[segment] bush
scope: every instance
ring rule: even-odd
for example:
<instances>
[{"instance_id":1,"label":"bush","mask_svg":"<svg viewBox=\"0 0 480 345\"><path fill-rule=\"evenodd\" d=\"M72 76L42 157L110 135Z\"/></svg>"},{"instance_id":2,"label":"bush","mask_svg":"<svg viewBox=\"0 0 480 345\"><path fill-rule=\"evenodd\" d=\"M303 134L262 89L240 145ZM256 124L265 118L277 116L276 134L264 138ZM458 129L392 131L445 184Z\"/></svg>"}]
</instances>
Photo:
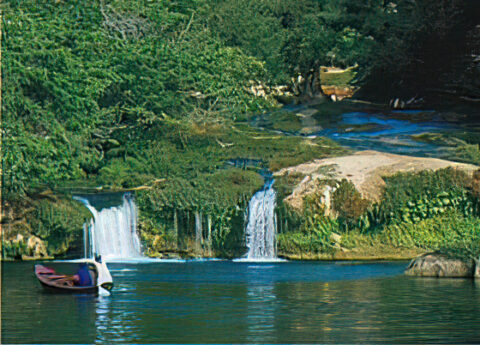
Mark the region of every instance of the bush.
<instances>
[{"instance_id":1,"label":"bush","mask_svg":"<svg viewBox=\"0 0 480 345\"><path fill-rule=\"evenodd\" d=\"M277 234L277 249L278 253L285 254L297 254L299 255L307 253L330 253L334 250L333 245L329 241L325 241L325 238L314 233L294 232L288 232L288 233Z\"/></svg>"},{"instance_id":2,"label":"bush","mask_svg":"<svg viewBox=\"0 0 480 345\"><path fill-rule=\"evenodd\" d=\"M442 214L452 210L460 213L466 216L478 214L478 198L471 193L472 179L465 172L451 168L434 171L424 171L417 173L401 173L385 178L386 185L382 201L373 207L364 215L365 221L372 230L393 222L406 222L413 223Z\"/></svg>"},{"instance_id":3,"label":"bush","mask_svg":"<svg viewBox=\"0 0 480 345\"><path fill-rule=\"evenodd\" d=\"M361 194L356 189L353 183L343 179L333 194L333 210L337 213L339 222L342 228L347 230L359 225L362 215L365 214L371 203L367 200L362 198Z\"/></svg>"},{"instance_id":4,"label":"bush","mask_svg":"<svg viewBox=\"0 0 480 345\"><path fill-rule=\"evenodd\" d=\"M392 224L384 228L379 237L382 243L390 244L396 247L416 247L428 250L433 250L441 252L451 256L469 259L478 259L480 256L480 219L476 217L464 217L455 212L449 214L423 220L415 224L409 223L404 223Z\"/></svg>"},{"instance_id":5,"label":"bush","mask_svg":"<svg viewBox=\"0 0 480 345\"><path fill-rule=\"evenodd\" d=\"M30 224L33 234L46 241L48 253L57 256L64 256L70 251L74 250L81 251L83 239L83 225L86 220L92 217L91 213L83 206L67 197L68 198L48 199L42 199L34 202L32 212L27 214L27 222Z\"/></svg>"}]
</instances>

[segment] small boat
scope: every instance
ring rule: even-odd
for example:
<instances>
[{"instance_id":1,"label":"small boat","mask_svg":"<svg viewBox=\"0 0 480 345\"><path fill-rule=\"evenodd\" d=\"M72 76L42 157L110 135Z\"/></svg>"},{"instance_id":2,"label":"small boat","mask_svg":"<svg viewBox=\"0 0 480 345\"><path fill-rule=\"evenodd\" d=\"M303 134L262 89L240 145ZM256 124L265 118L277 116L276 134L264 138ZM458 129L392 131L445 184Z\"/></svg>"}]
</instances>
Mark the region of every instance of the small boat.
<instances>
[{"instance_id":1,"label":"small boat","mask_svg":"<svg viewBox=\"0 0 480 345\"><path fill-rule=\"evenodd\" d=\"M111 290L113 286L112 278L105 263L103 263L88 259L81 262L79 270L75 275L58 274L54 269L39 264L35 266L35 275L42 285L47 289L52 291L63 292L92 293L98 292L99 288L103 288L107 290ZM86 275L89 277L87 284L85 284L85 280L81 277ZM81 270L85 270L82 274Z\"/></svg>"}]
</instances>

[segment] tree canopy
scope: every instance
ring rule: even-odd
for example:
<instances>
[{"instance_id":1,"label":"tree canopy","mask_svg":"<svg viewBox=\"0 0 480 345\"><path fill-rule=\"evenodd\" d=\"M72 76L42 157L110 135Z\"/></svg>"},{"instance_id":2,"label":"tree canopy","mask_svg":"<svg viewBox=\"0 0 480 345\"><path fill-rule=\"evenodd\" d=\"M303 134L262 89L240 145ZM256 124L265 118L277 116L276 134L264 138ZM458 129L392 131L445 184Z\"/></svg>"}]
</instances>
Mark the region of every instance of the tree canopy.
<instances>
[{"instance_id":1,"label":"tree canopy","mask_svg":"<svg viewBox=\"0 0 480 345\"><path fill-rule=\"evenodd\" d=\"M479 7L474 1L399 0L390 2L381 0L312 0L256 1L216 0L140 1L8 0L3 3L2 60L3 90L2 115L2 178L6 197L20 195L32 186L68 180L99 179L103 184L123 171L130 176L133 168L153 176L165 175L188 177L188 163L213 172L225 156L208 155L210 143L215 143L233 121L239 121L273 106L273 100L255 96L249 89L253 85L272 85L285 84L298 75L306 75L322 65L343 67L358 65L357 82L369 96L390 97L395 94L413 94L423 86L453 88L464 98L477 98L479 94L478 35L476 27ZM163 159L171 152L180 152L182 158ZM471 60L465 61L469 51L477 52ZM188 145L192 137L198 139L195 145Z\"/></svg>"}]
</instances>

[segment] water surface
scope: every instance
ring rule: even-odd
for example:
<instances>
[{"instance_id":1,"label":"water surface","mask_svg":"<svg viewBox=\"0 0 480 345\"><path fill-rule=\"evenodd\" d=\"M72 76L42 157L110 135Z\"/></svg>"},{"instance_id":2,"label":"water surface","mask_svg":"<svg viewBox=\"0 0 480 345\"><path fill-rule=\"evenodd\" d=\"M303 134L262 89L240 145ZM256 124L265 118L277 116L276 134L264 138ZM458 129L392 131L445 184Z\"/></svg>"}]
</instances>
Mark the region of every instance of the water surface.
<instances>
[{"instance_id":1,"label":"water surface","mask_svg":"<svg viewBox=\"0 0 480 345\"><path fill-rule=\"evenodd\" d=\"M408 278L400 274L407 263L334 263L316 262L246 263L225 261L175 262L153 262L149 263L109 263L115 284L111 297L46 293L33 276L33 262L2 263L2 339L4 343L396 343L480 343L480 288L472 280Z\"/></svg>"}]
</instances>

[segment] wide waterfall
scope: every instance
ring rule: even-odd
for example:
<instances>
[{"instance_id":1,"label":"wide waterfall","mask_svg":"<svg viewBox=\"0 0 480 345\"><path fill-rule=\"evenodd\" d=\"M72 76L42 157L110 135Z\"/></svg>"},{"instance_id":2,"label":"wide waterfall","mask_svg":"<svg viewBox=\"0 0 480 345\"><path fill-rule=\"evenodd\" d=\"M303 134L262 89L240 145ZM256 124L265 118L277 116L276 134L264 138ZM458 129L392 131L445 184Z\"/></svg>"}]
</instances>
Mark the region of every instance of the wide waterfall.
<instances>
[{"instance_id":1,"label":"wide waterfall","mask_svg":"<svg viewBox=\"0 0 480 345\"><path fill-rule=\"evenodd\" d=\"M276 230L276 218L275 214L276 198L276 192L273 187L274 180L268 177L264 187L253 196L249 203L247 215L248 219L246 230L246 243L248 250L246 257L247 260L257 261L276 259L276 244L275 240Z\"/></svg>"},{"instance_id":2,"label":"wide waterfall","mask_svg":"<svg viewBox=\"0 0 480 345\"><path fill-rule=\"evenodd\" d=\"M90 231L88 236L89 242L89 250L90 254L100 254L103 258L118 259L125 259L138 258L142 257L140 242L136 232L137 218L137 212L133 197L128 193L123 195L122 204L118 206L100 209L100 211L93 207L87 199L82 197L73 197L80 201L90 210L94 217L92 222L89 227Z\"/></svg>"}]
</instances>

